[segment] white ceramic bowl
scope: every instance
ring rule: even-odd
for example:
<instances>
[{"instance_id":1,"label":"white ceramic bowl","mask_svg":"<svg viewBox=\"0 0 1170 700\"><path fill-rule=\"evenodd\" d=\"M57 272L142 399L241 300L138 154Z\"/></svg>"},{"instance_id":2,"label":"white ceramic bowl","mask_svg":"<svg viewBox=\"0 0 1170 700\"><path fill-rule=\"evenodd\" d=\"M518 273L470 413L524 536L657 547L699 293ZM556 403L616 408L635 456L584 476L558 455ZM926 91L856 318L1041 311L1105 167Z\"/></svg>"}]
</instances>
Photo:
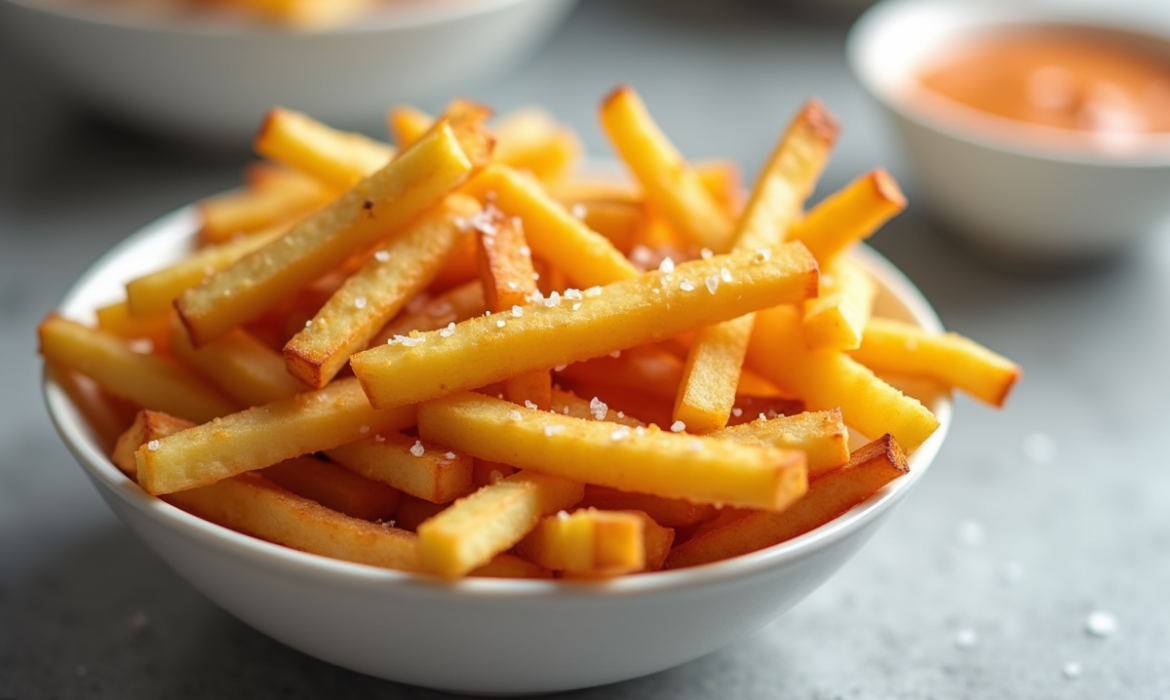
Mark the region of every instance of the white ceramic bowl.
<instances>
[{"instance_id":1,"label":"white ceramic bowl","mask_svg":"<svg viewBox=\"0 0 1170 700\"><path fill-rule=\"evenodd\" d=\"M369 128L382 123L384 111L393 103L438 99L474 87L475 81L517 63L548 37L575 4L575 0L455 0L395 6L341 28L299 32L243 24L131 18L96 4L91 8L55 4L46 0L0 0L0 37L43 66L86 101L113 116L146 129L205 142L238 145L253 137L267 109L277 104L304 111L325 122L345 128Z\"/></svg>"},{"instance_id":2,"label":"white ceramic bowl","mask_svg":"<svg viewBox=\"0 0 1170 700\"><path fill-rule=\"evenodd\" d=\"M935 214L961 236L1008 261L1055 263L1078 262L1118 251L1127 244L1170 223L1170 136L1149 136L1134 147L1108 151L1068 139L1054 146L1051 130L993 117L915 88L914 74L949 44L970 32L1041 25L1063 24L1124 32L1131 43L1141 43L1170 59L1170 14L1160 23L1144 12L1123 13L1112 7L991 1L975 3L958 0L885 0L866 12L852 29L847 46L849 62L860 83L886 108L914 172L916 185Z\"/></svg>"},{"instance_id":3,"label":"white ceramic bowl","mask_svg":"<svg viewBox=\"0 0 1170 700\"><path fill-rule=\"evenodd\" d=\"M206 522L145 494L110 462L62 389L47 379L44 388L48 410L61 436L107 503L145 542L198 590L252 627L310 655L370 675L433 688L487 694L549 692L611 683L660 671L710 653L773 620L824 582L860 548L929 468L951 423L951 401L941 396L929 402L942 427L910 458L911 470L868 501L813 532L771 548L723 562L688 569L633 576L607 582L526 581L481 579L453 582L328 559L261 541ZM189 247L198 225L195 211L188 207L155 222L110 251L84 275L59 306L64 316L87 321L96 307L122 297L122 283L181 256ZM861 249L857 257L881 284L878 311L940 332L941 324L926 300L904 276L870 249Z\"/></svg>"}]
</instances>

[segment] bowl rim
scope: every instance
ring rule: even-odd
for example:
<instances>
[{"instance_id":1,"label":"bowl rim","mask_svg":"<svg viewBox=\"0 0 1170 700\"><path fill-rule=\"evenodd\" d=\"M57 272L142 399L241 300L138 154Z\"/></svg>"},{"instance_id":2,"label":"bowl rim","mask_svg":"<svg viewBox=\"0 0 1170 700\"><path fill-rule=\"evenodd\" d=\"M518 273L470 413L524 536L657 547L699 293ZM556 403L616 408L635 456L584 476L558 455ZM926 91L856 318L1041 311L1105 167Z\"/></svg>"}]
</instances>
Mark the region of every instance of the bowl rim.
<instances>
[{"instance_id":1,"label":"bowl rim","mask_svg":"<svg viewBox=\"0 0 1170 700\"><path fill-rule=\"evenodd\" d=\"M908 17L924 13L949 12L963 21L947 33L954 36L978 28L1021 26L1063 26L1136 35L1165 45L1170 56L1170 24L1151 23L1141 12L1116 9L1105 11L1079 6L1062 6L1037 3L1014 3L998 0L970 4L955 0L882 0L865 11L850 29L846 41L846 59L855 78L870 95L897 116L954 139L1008 155L1093 167L1146 169L1170 167L1170 134L1157 134L1143 138L1155 148L1140 147L1120 153L1109 153L1085 144L1035 145L1026 138L1028 134L1053 133L1065 130L1022 122L990 114L942 96L933 97L928 101L945 106L945 111L961 116L951 121L939 113L943 109L928 109L916 104L917 96L901 94L879 76L873 61L885 55L875 48Z\"/></svg>"},{"instance_id":2,"label":"bowl rim","mask_svg":"<svg viewBox=\"0 0 1170 700\"><path fill-rule=\"evenodd\" d=\"M283 27L273 24L223 22L215 19L174 17L137 17L134 12L112 11L69 4L55 4L39 0L0 0L0 4L8 4L33 13L83 25L93 25L107 29L133 32L166 34L176 37L201 37L223 39L253 39L258 36L273 37L290 37L303 40L354 37L396 31L405 31L459 21L470 20L525 3L531 0L459 0L440 4L418 1L407 6L370 14L359 21L318 29L300 29Z\"/></svg>"},{"instance_id":3,"label":"bowl rim","mask_svg":"<svg viewBox=\"0 0 1170 700\"><path fill-rule=\"evenodd\" d=\"M603 581L473 578L453 580L338 560L301 551L249 536L196 517L144 492L108 459L88 430L83 418L46 366L41 389L51 419L65 443L99 490L119 499L164 527L235 556L252 560L257 565L286 570L300 576L357 586L368 585L483 597L547 599L551 597L604 598L650 594L696 588L762 574L824 550L853 535L901 501L933 464L952 422L953 402L950 394L940 391L931 408L941 424L934 434L911 456L911 472L887 485L869 499L822 526L803 535L762 550L700 566L626 576ZM199 225L195 205L187 205L150 223L102 254L74 283L56 309L66 317L88 316L102 299L92 299L93 289L147 242L173 238L176 244L194 237ZM898 268L868 246L857 246L855 256L908 311L923 328L936 333L944 330L937 314L923 295Z\"/></svg>"}]
</instances>

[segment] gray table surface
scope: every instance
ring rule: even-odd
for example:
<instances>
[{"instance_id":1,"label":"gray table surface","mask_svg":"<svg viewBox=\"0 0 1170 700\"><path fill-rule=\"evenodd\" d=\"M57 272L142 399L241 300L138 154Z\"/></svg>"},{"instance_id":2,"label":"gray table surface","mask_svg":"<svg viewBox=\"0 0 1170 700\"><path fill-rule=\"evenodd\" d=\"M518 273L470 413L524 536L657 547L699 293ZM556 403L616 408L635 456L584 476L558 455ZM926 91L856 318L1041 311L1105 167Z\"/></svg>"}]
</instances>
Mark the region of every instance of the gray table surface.
<instances>
[{"instance_id":1,"label":"gray table surface","mask_svg":"<svg viewBox=\"0 0 1170 700\"><path fill-rule=\"evenodd\" d=\"M773 624L711 656L654 676L575 694L582 698L1170 698L1170 478L1161 431L1166 429L1169 354L1170 239L1154 240L1105 266L1056 277L1027 277L994 271L945 237L917 204L874 240L934 301L945 323L1019 361L1027 372L1009 408L999 413L960 398L954 428L932 472L871 543L830 582ZM264 637L213 606L162 564L107 510L60 442L42 407L33 327L91 261L123 236L175 207L235 184L244 152L217 158L144 137L86 115L0 47L0 454L0 699L71 698L297 698L438 697L442 694L368 678L314 660ZM689 156L734 156L752 175L801 99L818 94L841 116L846 131L819 190L824 194L878 163L890 166L914 202L916 189L877 111L850 77L843 56L846 23L789 16L768 4L586 1L538 57L510 76L485 83L471 94L502 109L541 102L580 129L592 153L608 153L594 122L597 100L619 81L637 85L668 133ZM1086 617L1097 609L1115 615L1118 630L1106 639L1086 633ZM1080 664L1079 677L1064 673L1069 663Z\"/></svg>"}]
</instances>

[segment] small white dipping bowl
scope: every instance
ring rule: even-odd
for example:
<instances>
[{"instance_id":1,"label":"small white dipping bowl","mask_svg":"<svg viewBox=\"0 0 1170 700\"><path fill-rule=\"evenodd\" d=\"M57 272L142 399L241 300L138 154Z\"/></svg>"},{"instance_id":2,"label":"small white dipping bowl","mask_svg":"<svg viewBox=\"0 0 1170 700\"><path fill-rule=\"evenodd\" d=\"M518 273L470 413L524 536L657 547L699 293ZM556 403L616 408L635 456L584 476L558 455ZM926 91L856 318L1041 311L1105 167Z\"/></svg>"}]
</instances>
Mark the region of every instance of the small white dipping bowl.
<instances>
[{"instance_id":1,"label":"small white dipping bowl","mask_svg":"<svg viewBox=\"0 0 1170 700\"><path fill-rule=\"evenodd\" d=\"M267 110L276 104L299 110L331 124L347 128L368 128L380 123L389 104L441 98L472 87L477 80L511 66L530 53L554 31L577 0L450 0L443 2L390 3L345 26L311 31L297 31L240 22L141 17L96 2L90 7L37 0L0 0L0 37L38 63L94 107L141 128L207 143L239 145L251 139Z\"/></svg>"},{"instance_id":2,"label":"small white dipping bowl","mask_svg":"<svg viewBox=\"0 0 1170 700\"><path fill-rule=\"evenodd\" d=\"M917 84L916 75L957 40L978 33L1007 29L1064 27L1123 33L1127 43L1170 59L1170 23L1159 24L1140 14L1126 14L1112 8L1073 7L997 0L974 2L947 0L885 0L866 12L853 27L847 45L849 64L863 87L887 109L914 172L916 184L931 210L956 233L1004 262L1049 265L1085 262L1117 252L1127 244L1170 224L1170 135L1149 135L1106 151L1075 134L989 115L932 93Z\"/></svg>"},{"instance_id":3,"label":"small white dipping bowl","mask_svg":"<svg viewBox=\"0 0 1170 700\"><path fill-rule=\"evenodd\" d=\"M700 567L625 577L606 582L475 579L454 582L329 559L255 539L204 521L144 493L112 464L63 390L47 378L43 387L49 412L63 439L107 503L143 541L198 590L247 624L296 649L339 666L390 680L451 691L486 694L553 692L611 683L660 671L708 654L770 622L818 587L856 552L925 473L938 452L951 421L951 400L941 395L928 402L942 426L910 459L911 470L867 501L817 530L765 550ZM190 249L199 220L190 206L151 224L106 254L77 283L59 307L62 315L92 322L94 309L122 297L124 282L181 257ZM918 290L886 260L865 247L856 256L881 284L877 312L941 332L940 320Z\"/></svg>"}]
</instances>

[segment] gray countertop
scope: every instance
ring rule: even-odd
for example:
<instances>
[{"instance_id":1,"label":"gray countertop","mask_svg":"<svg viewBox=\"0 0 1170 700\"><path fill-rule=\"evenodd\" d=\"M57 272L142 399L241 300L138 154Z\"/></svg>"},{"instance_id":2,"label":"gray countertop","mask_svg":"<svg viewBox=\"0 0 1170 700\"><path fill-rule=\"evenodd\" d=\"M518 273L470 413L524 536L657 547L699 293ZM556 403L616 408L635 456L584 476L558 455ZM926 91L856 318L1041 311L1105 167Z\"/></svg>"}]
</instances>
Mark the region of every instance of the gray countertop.
<instances>
[{"instance_id":1,"label":"gray countertop","mask_svg":"<svg viewBox=\"0 0 1170 700\"><path fill-rule=\"evenodd\" d=\"M844 23L788 16L768 4L657 3L587 0L539 57L508 77L485 83L471 95L502 109L542 102L581 131L592 153L608 153L594 122L597 102L617 82L632 82L682 150L693 157L731 156L753 175L799 102L817 94L840 116L846 131L819 190L822 194L883 163L904 183L913 205L873 241L932 299L946 324L1021 362L1027 373L1008 408L1000 413L960 398L951 434L930 474L878 535L836 577L781 619L718 653L655 676L574 694L582 698L1170 698L1170 475L1161 434L1170 417L1165 395L1170 384L1170 239L1155 240L1100 268L1054 277L1026 277L995 271L944 236L914 201L916 190L877 111L849 76L843 57ZM185 203L235 184L245 152L213 157L127 132L74 107L0 47L0 436L0 698L428 698L442 695L357 675L302 655L255 632L209 603L161 563L109 512L60 442L41 406L34 326L97 255L143 224ZM1114 615L1117 630L1107 638L1086 633L1086 618L1096 610Z\"/></svg>"}]
</instances>

